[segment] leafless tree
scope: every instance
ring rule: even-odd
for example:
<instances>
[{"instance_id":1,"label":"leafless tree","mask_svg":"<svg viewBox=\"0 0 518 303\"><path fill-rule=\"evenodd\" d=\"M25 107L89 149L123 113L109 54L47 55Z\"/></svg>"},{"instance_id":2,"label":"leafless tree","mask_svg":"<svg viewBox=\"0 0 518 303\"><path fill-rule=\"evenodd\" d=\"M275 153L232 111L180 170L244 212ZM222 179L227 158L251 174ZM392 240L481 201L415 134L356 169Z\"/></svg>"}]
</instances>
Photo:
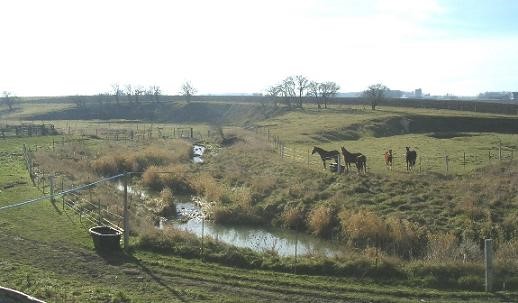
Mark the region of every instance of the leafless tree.
<instances>
[{"instance_id":1,"label":"leafless tree","mask_svg":"<svg viewBox=\"0 0 518 303\"><path fill-rule=\"evenodd\" d=\"M315 81L310 81L312 82L309 82L307 90L307 95L313 97L317 105L318 109L321 109L321 101L319 97L320 97L319 83Z\"/></svg>"},{"instance_id":2,"label":"leafless tree","mask_svg":"<svg viewBox=\"0 0 518 303\"><path fill-rule=\"evenodd\" d=\"M327 100L330 98L335 96L340 88L340 86L334 82L327 81L329 82L324 82L319 84L318 88L319 92L319 94L324 104L324 108L328 109L327 108Z\"/></svg>"},{"instance_id":3,"label":"leafless tree","mask_svg":"<svg viewBox=\"0 0 518 303\"><path fill-rule=\"evenodd\" d=\"M136 104L137 103L139 103L139 97L145 93L145 89L141 86L136 86L138 87L134 88L134 92L133 92L134 94Z\"/></svg>"},{"instance_id":4,"label":"leafless tree","mask_svg":"<svg viewBox=\"0 0 518 303\"><path fill-rule=\"evenodd\" d=\"M13 106L15 101L15 97L13 96L11 92L5 91L4 90L3 95L4 102L8 107L9 111L11 111L13 110Z\"/></svg>"},{"instance_id":5,"label":"leafless tree","mask_svg":"<svg viewBox=\"0 0 518 303\"><path fill-rule=\"evenodd\" d=\"M284 103L289 107L291 108L291 102L294 97L295 99L296 93L296 85L294 80L292 76L285 78L279 86L278 84L279 93L282 98L283 102Z\"/></svg>"},{"instance_id":6,"label":"leafless tree","mask_svg":"<svg viewBox=\"0 0 518 303\"><path fill-rule=\"evenodd\" d=\"M120 97L123 93L123 91L118 83L114 83L116 84L112 84L112 92L115 99L117 106L120 102Z\"/></svg>"},{"instance_id":7,"label":"leafless tree","mask_svg":"<svg viewBox=\"0 0 518 303\"><path fill-rule=\"evenodd\" d=\"M369 85L368 89L363 92L363 97L370 101L372 110L375 110L377 105L381 103L385 98L386 94L389 90L390 89L386 86L380 83L377 84Z\"/></svg>"},{"instance_id":8,"label":"leafless tree","mask_svg":"<svg viewBox=\"0 0 518 303\"><path fill-rule=\"evenodd\" d=\"M125 90L127 98L129 103L133 103L132 94L133 96L133 89L131 84L127 84L125 87Z\"/></svg>"},{"instance_id":9,"label":"leafless tree","mask_svg":"<svg viewBox=\"0 0 518 303\"><path fill-rule=\"evenodd\" d=\"M162 92L161 91L160 85L159 87L158 85L154 85L151 87L155 102L159 103L158 102Z\"/></svg>"},{"instance_id":10,"label":"leafless tree","mask_svg":"<svg viewBox=\"0 0 518 303\"><path fill-rule=\"evenodd\" d=\"M197 90L193 87L189 81L187 81L182 85L180 93L184 96L185 96L186 100L188 103L190 102L193 95L196 94Z\"/></svg>"},{"instance_id":11,"label":"leafless tree","mask_svg":"<svg viewBox=\"0 0 518 303\"><path fill-rule=\"evenodd\" d=\"M278 85L274 85L269 87L268 87L266 91L266 95L272 99L272 104L273 102L274 107L278 107L278 102L277 104L279 94L280 92L279 87Z\"/></svg>"},{"instance_id":12,"label":"leafless tree","mask_svg":"<svg viewBox=\"0 0 518 303\"><path fill-rule=\"evenodd\" d=\"M296 89L298 92L298 107L301 108L303 107L303 98L304 94L308 88L310 82L309 81L307 78L301 75L297 75L296 77L295 75L295 81Z\"/></svg>"}]
</instances>

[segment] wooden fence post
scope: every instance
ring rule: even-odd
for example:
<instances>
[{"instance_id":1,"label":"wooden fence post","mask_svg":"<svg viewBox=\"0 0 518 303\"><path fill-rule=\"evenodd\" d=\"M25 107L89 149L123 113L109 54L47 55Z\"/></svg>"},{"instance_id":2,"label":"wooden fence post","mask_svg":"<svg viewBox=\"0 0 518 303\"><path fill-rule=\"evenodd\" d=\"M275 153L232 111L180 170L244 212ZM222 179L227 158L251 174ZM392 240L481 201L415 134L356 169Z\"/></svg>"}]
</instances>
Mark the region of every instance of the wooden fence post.
<instances>
[{"instance_id":1,"label":"wooden fence post","mask_svg":"<svg viewBox=\"0 0 518 303\"><path fill-rule=\"evenodd\" d=\"M450 172L449 171L449 162L448 155L445 155L445 159L446 173Z\"/></svg>"},{"instance_id":2,"label":"wooden fence post","mask_svg":"<svg viewBox=\"0 0 518 303\"><path fill-rule=\"evenodd\" d=\"M102 221L101 214L101 203L99 198L98 201L98 225L101 225Z\"/></svg>"},{"instance_id":3,"label":"wooden fence post","mask_svg":"<svg viewBox=\"0 0 518 303\"><path fill-rule=\"evenodd\" d=\"M50 190L49 194L51 195L50 201L53 203L55 202L54 193L54 180L53 176L49 176L49 182Z\"/></svg>"},{"instance_id":4,"label":"wooden fence post","mask_svg":"<svg viewBox=\"0 0 518 303\"><path fill-rule=\"evenodd\" d=\"M310 152L308 148L307 153L307 164L309 168L310 165Z\"/></svg>"},{"instance_id":5,"label":"wooden fence post","mask_svg":"<svg viewBox=\"0 0 518 303\"><path fill-rule=\"evenodd\" d=\"M501 142L499 142L499 159L501 162L502 158L502 149Z\"/></svg>"},{"instance_id":6,"label":"wooden fence post","mask_svg":"<svg viewBox=\"0 0 518 303\"><path fill-rule=\"evenodd\" d=\"M129 247L128 245L129 243L129 221L128 200L128 181L127 174L124 174L123 179L124 185L124 189L123 210L123 215L124 233L123 237L124 241L124 249L127 251Z\"/></svg>"}]
</instances>

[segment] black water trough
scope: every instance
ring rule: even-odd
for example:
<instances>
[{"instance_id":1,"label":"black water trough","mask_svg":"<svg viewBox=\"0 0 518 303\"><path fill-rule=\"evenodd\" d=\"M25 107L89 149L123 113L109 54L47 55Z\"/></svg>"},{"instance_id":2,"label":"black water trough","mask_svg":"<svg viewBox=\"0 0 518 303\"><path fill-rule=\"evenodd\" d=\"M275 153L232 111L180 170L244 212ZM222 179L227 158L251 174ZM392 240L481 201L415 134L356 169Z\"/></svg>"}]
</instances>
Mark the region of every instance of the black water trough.
<instances>
[{"instance_id":1,"label":"black water trough","mask_svg":"<svg viewBox=\"0 0 518 303\"><path fill-rule=\"evenodd\" d=\"M114 251L118 251L121 249L120 245L120 241L122 233L121 231L116 229L109 226L96 226L89 229L90 234L93 240L96 250L106 252Z\"/></svg>"}]
</instances>

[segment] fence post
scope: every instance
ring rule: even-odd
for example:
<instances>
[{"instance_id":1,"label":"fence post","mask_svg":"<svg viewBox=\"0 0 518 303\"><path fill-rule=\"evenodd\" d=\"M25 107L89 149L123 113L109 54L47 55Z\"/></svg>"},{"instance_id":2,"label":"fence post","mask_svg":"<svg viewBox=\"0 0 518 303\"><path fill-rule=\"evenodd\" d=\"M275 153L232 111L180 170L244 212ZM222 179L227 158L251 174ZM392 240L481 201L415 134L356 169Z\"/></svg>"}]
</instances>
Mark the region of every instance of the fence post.
<instances>
[{"instance_id":1,"label":"fence post","mask_svg":"<svg viewBox=\"0 0 518 303\"><path fill-rule=\"evenodd\" d=\"M341 172L341 161L340 161L341 159L340 155L338 155L337 160L337 173L340 174Z\"/></svg>"},{"instance_id":2,"label":"fence post","mask_svg":"<svg viewBox=\"0 0 518 303\"><path fill-rule=\"evenodd\" d=\"M51 196L50 200L53 204L55 202L54 193L54 180L53 176L49 176L49 179L50 193L49 193Z\"/></svg>"},{"instance_id":3,"label":"fence post","mask_svg":"<svg viewBox=\"0 0 518 303\"><path fill-rule=\"evenodd\" d=\"M201 258L203 261L204 251L204 224L205 218L202 214L202 225L201 242Z\"/></svg>"},{"instance_id":4,"label":"fence post","mask_svg":"<svg viewBox=\"0 0 518 303\"><path fill-rule=\"evenodd\" d=\"M190 138L193 138L193 129L191 126L190 131Z\"/></svg>"},{"instance_id":5,"label":"fence post","mask_svg":"<svg viewBox=\"0 0 518 303\"><path fill-rule=\"evenodd\" d=\"M463 161L464 171L466 167L466 154L464 151L463 156Z\"/></svg>"},{"instance_id":6,"label":"fence post","mask_svg":"<svg viewBox=\"0 0 518 303\"><path fill-rule=\"evenodd\" d=\"M98 225L101 225L102 220L101 215L101 206L100 199L98 199Z\"/></svg>"},{"instance_id":7,"label":"fence post","mask_svg":"<svg viewBox=\"0 0 518 303\"><path fill-rule=\"evenodd\" d=\"M499 142L499 159L501 162L502 158L502 149L501 142Z\"/></svg>"},{"instance_id":8,"label":"fence post","mask_svg":"<svg viewBox=\"0 0 518 303\"><path fill-rule=\"evenodd\" d=\"M420 156L419 159L419 171L421 174L422 170L422 156Z\"/></svg>"},{"instance_id":9,"label":"fence post","mask_svg":"<svg viewBox=\"0 0 518 303\"><path fill-rule=\"evenodd\" d=\"M448 155L445 155L445 161L446 169L446 173L448 173L449 169L449 164Z\"/></svg>"},{"instance_id":10,"label":"fence post","mask_svg":"<svg viewBox=\"0 0 518 303\"><path fill-rule=\"evenodd\" d=\"M62 207L64 211L65 208L65 196L66 195L62 194ZM65 191L64 190L64 177L62 177L61 182L61 192Z\"/></svg>"},{"instance_id":11,"label":"fence post","mask_svg":"<svg viewBox=\"0 0 518 303\"><path fill-rule=\"evenodd\" d=\"M493 287L493 265L492 258L493 260L492 243L493 239L485 239L484 244L485 267L485 288L486 292L491 292Z\"/></svg>"},{"instance_id":12,"label":"fence post","mask_svg":"<svg viewBox=\"0 0 518 303\"><path fill-rule=\"evenodd\" d=\"M124 232L123 239L124 237L124 249L127 251L129 247L128 245L129 241L129 221L128 200L128 191L127 176L126 172L123 176L124 188L123 210Z\"/></svg>"},{"instance_id":13,"label":"fence post","mask_svg":"<svg viewBox=\"0 0 518 303\"><path fill-rule=\"evenodd\" d=\"M308 148L307 153L307 164L309 168L310 165L310 152Z\"/></svg>"}]
</instances>

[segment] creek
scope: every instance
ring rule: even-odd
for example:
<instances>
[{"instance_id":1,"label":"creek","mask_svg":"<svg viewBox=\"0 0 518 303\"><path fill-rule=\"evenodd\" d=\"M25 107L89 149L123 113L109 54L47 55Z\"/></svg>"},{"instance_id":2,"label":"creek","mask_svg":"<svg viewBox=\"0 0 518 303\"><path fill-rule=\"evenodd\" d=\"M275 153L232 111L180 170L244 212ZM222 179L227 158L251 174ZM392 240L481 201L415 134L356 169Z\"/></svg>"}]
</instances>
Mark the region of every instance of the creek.
<instances>
[{"instance_id":1,"label":"creek","mask_svg":"<svg viewBox=\"0 0 518 303\"><path fill-rule=\"evenodd\" d=\"M199 237L203 236L212 238L238 247L249 248L258 252L275 252L282 256L307 255L313 254L324 255L329 257L342 254L346 250L338 243L333 241L321 239L304 233L277 228L265 227L236 226L220 225L208 220L203 220L203 215L201 209L196 202L198 198L187 196L176 197L175 200L177 210L177 214L176 218L166 218L160 224L165 225L170 224L178 228L195 234Z\"/></svg>"}]
</instances>

